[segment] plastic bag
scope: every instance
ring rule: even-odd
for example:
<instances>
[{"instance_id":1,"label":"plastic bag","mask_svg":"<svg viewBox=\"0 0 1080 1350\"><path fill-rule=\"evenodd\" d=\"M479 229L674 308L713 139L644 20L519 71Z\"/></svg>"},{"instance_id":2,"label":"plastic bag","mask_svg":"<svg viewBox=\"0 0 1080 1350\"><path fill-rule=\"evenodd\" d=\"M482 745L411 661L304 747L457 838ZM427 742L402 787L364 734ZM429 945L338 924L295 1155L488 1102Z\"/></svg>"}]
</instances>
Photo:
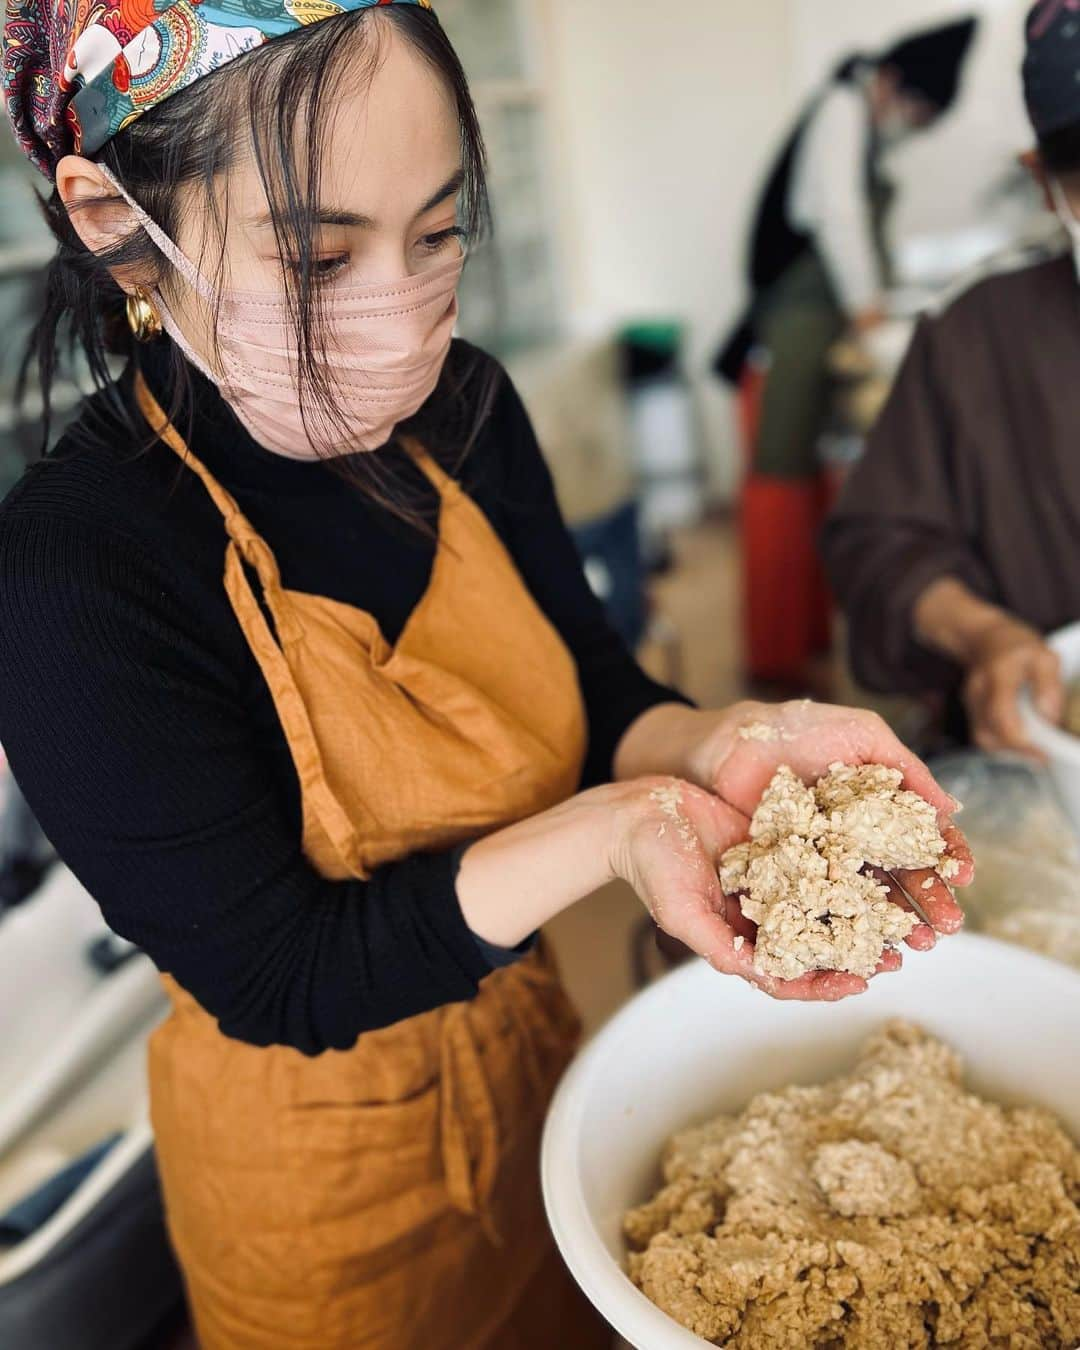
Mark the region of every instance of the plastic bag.
<instances>
[{"instance_id":1,"label":"plastic bag","mask_svg":"<svg viewBox=\"0 0 1080 1350\"><path fill-rule=\"evenodd\" d=\"M972 751L946 755L931 765L940 784L964 804L958 822L969 839L976 861L976 879L961 895L969 927L1080 967L1080 841L1058 801L1047 772L1022 759L1004 755L987 755Z\"/></svg>"}]
</instances>

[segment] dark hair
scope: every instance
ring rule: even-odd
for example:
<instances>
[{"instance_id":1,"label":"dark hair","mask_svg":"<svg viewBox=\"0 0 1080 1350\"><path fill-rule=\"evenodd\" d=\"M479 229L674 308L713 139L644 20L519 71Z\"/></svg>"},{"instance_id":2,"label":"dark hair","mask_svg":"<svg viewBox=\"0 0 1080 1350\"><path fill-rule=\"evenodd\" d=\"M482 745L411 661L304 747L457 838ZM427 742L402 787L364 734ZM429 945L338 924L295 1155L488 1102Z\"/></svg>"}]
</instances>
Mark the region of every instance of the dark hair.
<instances>
[{"instance_id":1,"label":"dark hair","mask_svg":"<svg viewBox=\"0 0 1080 1350\"><path fill-rule=\"evenodd\" d=\"M179 186L201 184L198 207L209 211L222 238L228 222L228 203L219 201L214 179L230 166L242 137L236 128L249 131L281 256L297 260L296 269L283 268L284 287L300 353L301 410L313 407L334 427L348 426L346 416L336 405L324 373L322 308L311 251L311 221L318 202L325 128L343 82L362 63L361 78L370 79L381 57L380 21L392 23L443 79L454 100L460 125L464 174L460 222L468 238L482 237L490 223L483 138L462 66L441 26L430 10L394 5L378 11L353 11L273 40L152 109L106 144L98 158L169 237L176 238L182 221ZM50 417L50 396L64 335L85 354L95 386L106 393L108 406L134 422L112 385L107 356L126 352L137 364L140 354L124 320L125 295L106 269L136 265L152 273L167 292L175 271L141 226L112 248L94 255L82 242L56 190L46 203L47 220L60 246L49 270L45 308L32 341L41 379L46 439ZM433 396L400 432L418 437L437 458L460 462L475 441L495 396L499 367L473 348L455 343ZM414 520L374 456L360 455L347 459L368 492L400 515ZM175 420L192 407L190 371L178 348L172 346L169 417ZM206 257L195 262L213 284L220 284L225 260ZM135 434L146 439L149 429L142 425Z\"/></svg>"},{"instance_id":2,"label":"dark hair","mask_svg":"<svg viewBox=\"0 0 1080 1350\"><path fill-rule=\"evenodd\" d=\"M1080 123L1075 123L1054 131L1041 134L1038 139L1038 147L1041 158L1046 168L1054 174L1074 173L1080 171Z\"/></svg>"}]
</instances>

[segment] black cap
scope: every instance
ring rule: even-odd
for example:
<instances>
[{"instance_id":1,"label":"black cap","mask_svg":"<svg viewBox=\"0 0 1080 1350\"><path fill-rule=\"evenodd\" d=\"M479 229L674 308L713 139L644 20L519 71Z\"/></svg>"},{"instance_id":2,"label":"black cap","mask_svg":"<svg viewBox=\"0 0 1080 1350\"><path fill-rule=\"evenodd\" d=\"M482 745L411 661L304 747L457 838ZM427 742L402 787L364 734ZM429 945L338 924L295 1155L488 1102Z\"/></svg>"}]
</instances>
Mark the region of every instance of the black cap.
<instances>
[{"instance_id":1,"label":"black cap","mask_svg":"<svg viewBox=\"0 0 1080 1350\"><path fill-rule=\"evenodd\" d=\"M949 24L913 35L901 41L878 58L879 65L892 67L898 72L901 88L925 98L943 113L952 105L958 93L964 63L977 30L977 20L972 16Z\"/></svg>"},{"instance_id":2,"label":"black cap","mask_svg":"<svg viewBox=\"0 0 1080 1350\"><path fill-rule=\"evenodd\" d=\"M1035 130L1040 138L1080 123L1080 0L1040 0L1029 13L1026 26L1026 53L1023 68L1024 92L1029 114Z\"/></svg>"}]
</instances>

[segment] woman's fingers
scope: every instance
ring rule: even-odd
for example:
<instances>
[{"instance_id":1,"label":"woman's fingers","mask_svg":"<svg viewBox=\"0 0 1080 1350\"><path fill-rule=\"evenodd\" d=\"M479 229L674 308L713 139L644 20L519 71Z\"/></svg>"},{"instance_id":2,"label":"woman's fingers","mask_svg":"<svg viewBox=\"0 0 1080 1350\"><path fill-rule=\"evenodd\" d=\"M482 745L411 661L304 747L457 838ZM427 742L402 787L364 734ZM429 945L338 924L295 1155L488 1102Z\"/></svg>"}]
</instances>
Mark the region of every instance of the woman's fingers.
<instances>
[{"instance_id":1,"label":"woman's fingers","mask_svg":"<svg viewBox=\"0 0 1080 1350\"><path fill-rule=\"evenodd\" d=\"M937 944L937 935L932 927L920 922L912 930L904 940L905 944L915 951L922 952L931 951Z\"/></svg>"},{"instance_id":2,"label":"woman's fingers","mask_svg":"<svg viewBox=\"0 0 1080 1350\"><path fill-rule=\"evenodd\" d=\"M900 885L895 883L889 873L877 868L868 868L875 880L885 888L891 902L907 912L914 913L914 909ZM936 935L932 926L919 922L903 941L914 950L925 951L932 949L936 944Z\"/></svg>"},{"instance_id":3,"label":"woman's fingers","mask_svg":"<svg viewBox=\"0 0 1080 1350\"><path fill-rule=\"evenodd\" d=\"M899 878L908 893L915 896L921 908L930 921L930 925L937 934L948 935L955 933L963 926L964 914L949 886L936 872L924 868L899 874Z\"/></svg>"},{"instance_id":4,"label":"woman's fingers","mask_svg":"<svg viewBox=\"0 0 1080 1350\"><path fill-rule=\"evenodd\" d=\"M890 900L908 912L916 912L908 897L913 895L930 923L919 922L904 941L915 950L929 950L935 946L937 935L949 935L958 931L963 925L964 914L948 886L934 870L920 869L896 872L897 885L888 874L875 868L870 869L875 878L888 890Z\"/></svg>"},{"instance_id":5,"label":"woman's fingers","mask_svg":"<svg viewBox=\"0 0 1080 1350\"><path fill-rule=\"evenodd\" d=\"M903 960L902 952L894 948L886 948L874 974L894 973L902 968Z\"/></svg>"},{"instance_id":6,"label":"woman's fingers","mask_svg":"<svg viewBox=\"0 0 1080 1350\"><path fill-rule=\"evenodd\" d=\"M951 885L963 887L971 883L975 875L975 863L969 843L960 828L950 822L942 825L942 834L946 842L946 854L958 864L959 870L951 880Z\"/></svg>"},{"instance_id":7,"label":"woman's fingers","mask_svg":"<svg viewBox=\"0 0 1080 1350\"><path fill-rule=\"evenodd\" d=\"M918 913L908 897L913 896L929 923L921 919L906 940L908 945L917 950L928 950L935 945L936 935L946 935L956 932L963 923L963 913L952 894L948 885L934 871L927 869L898 871L892 875L877 868L869 868L870 873L887 890L890 900L909 913Z\"/></svg>"},{"instance_id":8,"label":"woman's fingers","mask_svg":"<svg viewBox=\"0 0 1080 1350\"><path fill-rule=\"evenodd\" d=\"M837 1002L845 998L866 992L869 983L861 977L843 972L827 971L814 971L794 981L773 980L756 975L750 980L771 997L780 1001Z\"/></svg>"},{"instance_id":9,"label":"woman's fingers","mask_svg":"<svg viewBox=\"0 0 1080 1350\"><path fill-rule=\"evenodd\" d=\"M872 869L876 879L886 886L893 901L909 912L914 909L906 896L914 896L930 924L919 922L905 941L915 950L929 950L936 944L936 935L952 935L964 925L964 913L949 885L934 869L916 869L897 872L898 887L888 875L878 869ZM942 830L947 846L947 856L956 860L960 868L953 884L966 885L973 879L974 865L967 841L956 826L948 825Z\"/></svg>"}]
</instances>

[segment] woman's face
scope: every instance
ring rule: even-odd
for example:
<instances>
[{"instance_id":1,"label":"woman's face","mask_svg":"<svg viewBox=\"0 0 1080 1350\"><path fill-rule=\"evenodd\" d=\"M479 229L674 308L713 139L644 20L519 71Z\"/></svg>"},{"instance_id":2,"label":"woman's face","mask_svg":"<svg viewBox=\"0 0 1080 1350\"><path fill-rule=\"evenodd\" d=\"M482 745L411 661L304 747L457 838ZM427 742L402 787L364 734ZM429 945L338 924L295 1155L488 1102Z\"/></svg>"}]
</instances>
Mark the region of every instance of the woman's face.
<instances>
[{"instance_id":1,"label":"woman's face","mask_svg":"<svg viewBox=\"0 0 1080 1350\"><path fill-rule=\"evenodd\" d=\"M351 81L346 72L331 126L324 128L319 205L311 226L311 250L316 279L331 300L334 286L398 282L461 254L457 209L462 180L462 157L458 116L450 92L435 72L391 24L377 21L381 53L373 74ZM229 289L281 293L284 269L298 269L299 259L280 256L260 174L250 154L238 159L220 186L227 228L223 252L222 284ZM164 291L191 345L212 369L215 365L212 348L214 309L174 274ZM176 242L204 273L213 276L219 254L206 234L208 213L182 209L184 225Z\"/></svg>"},{"instance_id":2,"label":"woman's face","mask_svg":"<svg viewBox=\"0 0 1080 1350\"><path fill-rule=\"evenodd\" d=\"M331 124L321 128L322 159L318 206L311 222L311 253L318 282L331 300L334 286L400 281L461 254L457 209L462 181L462 148L458 115L450 89L391 23L373 15L365 22L366 35L379 44L373 70L368 49L354 72L342 71ZM221 219L226 221L225 237L196 184L182 189L176 243L207 279L229 289L280 294L284 289L283 269L296 269L299 259L280 256L261 176L251 152L240 154L217 185ZM213 340L217 309L171 270L161 288L190 345L209 368L217 370ZM129 209L103 203L101 207L77 211L72 218L88 247L98 252L129 232L134 223ZM65 202L116 197L96 163L70 155L58 165L57 186ZM122 287L153 284L151 279L117 272ZM297 136L299 157L306 153L302 137Z\"/></svg>"}]
</instances>

